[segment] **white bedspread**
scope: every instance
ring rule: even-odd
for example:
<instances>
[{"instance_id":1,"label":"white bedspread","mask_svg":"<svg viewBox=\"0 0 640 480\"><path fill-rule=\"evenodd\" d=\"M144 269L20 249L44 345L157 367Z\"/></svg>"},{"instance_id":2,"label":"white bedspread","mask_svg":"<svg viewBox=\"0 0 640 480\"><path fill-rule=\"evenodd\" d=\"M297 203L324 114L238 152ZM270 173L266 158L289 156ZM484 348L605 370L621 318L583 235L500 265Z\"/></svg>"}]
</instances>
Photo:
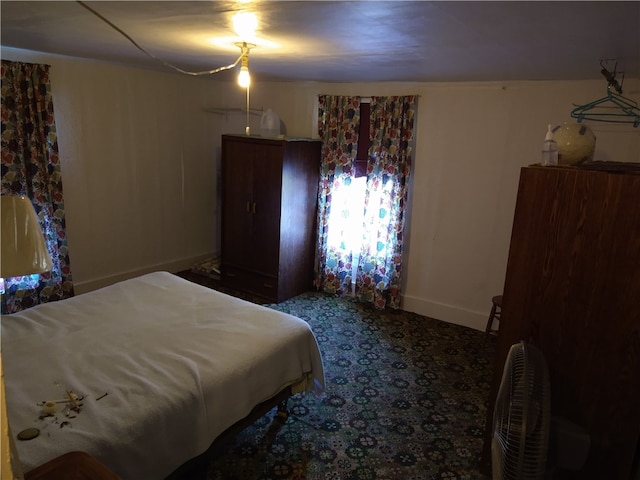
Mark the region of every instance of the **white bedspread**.
<instances>
[{"instance_id":1,"label":"white bedspread","mask_svg":"<svg viewBox=\"0 0 640 480\"><path fill-rule=\"evenodd\" d=\"M40 428L41 434L33 440L16 442L24 472L73 449L90 453L125 479L148 480L164 478L186 461L204 452L220 433L250 412L255 405L271 397L288 385L305 378L307 391L324 387L322 362L315 338L307 323L297 318L214 291L165 272L146 275L66 300L37 306L20 313L2 317L2 351L10 426L14 435L28 427ZM66 418L59 410L56 417L39 419L41 408L36 403L46 400L63 400L67 389L85 397L81 411L75 418Z\"/></svg>"}]
</instances>

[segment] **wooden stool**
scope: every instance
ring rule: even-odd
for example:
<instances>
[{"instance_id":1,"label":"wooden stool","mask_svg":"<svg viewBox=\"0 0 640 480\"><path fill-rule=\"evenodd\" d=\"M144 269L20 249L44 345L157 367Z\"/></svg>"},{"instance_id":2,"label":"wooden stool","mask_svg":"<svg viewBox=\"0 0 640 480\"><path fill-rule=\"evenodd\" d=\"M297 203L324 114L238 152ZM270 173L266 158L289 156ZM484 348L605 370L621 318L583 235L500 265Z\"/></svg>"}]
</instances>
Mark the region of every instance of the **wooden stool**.
<instances>
[{"instance_id":1,"label":"wooden stool","mask_svg":"<svg viewBox=\"0 0 640 480\"><path fill-rule=\"evenodd\" d=\"M486 346L486 341L490 334L496 335L499 328L493 329L494 320L500 320L502 307L502 295L497 295L492 298L492 306L486 327L485 332L485 336L484 343Z\"/></svg>"}]
</instances>

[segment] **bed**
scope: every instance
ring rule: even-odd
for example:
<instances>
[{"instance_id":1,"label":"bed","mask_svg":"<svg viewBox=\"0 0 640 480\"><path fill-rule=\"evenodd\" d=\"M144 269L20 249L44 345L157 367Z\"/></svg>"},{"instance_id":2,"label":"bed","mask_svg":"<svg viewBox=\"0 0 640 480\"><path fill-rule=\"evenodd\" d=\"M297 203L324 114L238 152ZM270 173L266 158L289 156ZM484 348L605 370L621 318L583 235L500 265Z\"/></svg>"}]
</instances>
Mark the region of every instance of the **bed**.
<instances>
[{"instance_id":1,"label":"bed","mask_svg":"<svg viewBox=\"0 0 640 480\"><path fill-rule=\"evenodd\" d=\"M165 479L187 461L205 452L217 437L251 413L255 406L285 393L312 392L322 396L324 381L322 361L314 335L307 323L295 317L212 290L166 272L155 272L65 300L36 306L22 312L2 317L2 349L8 416L13 435L32 426L40 430L39 437L26 441L15 441L24 472L69 451L83 451L89 453L124 479ZM55 415L42 416L44 401L59 401ZM72 409L67 391L82 404L78 412Z\"/></svg>"}]
</instances>

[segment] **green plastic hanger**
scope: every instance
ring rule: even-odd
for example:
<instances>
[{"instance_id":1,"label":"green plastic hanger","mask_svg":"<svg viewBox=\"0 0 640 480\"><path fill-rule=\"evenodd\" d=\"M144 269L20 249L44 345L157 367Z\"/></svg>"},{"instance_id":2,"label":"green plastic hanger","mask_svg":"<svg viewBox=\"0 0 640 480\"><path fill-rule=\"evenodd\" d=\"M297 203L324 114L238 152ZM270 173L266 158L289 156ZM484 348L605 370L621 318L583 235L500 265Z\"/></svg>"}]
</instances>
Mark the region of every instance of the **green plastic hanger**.
<instances>
[{"instance_id":1,"label":"green plastic hanger","mask_svg":"<svg viewBox=\"0 0 640 480\"><path fill-rule=\"evenodd\" d=\"M586 104L578 106L572 110L571 117L576 118L579 123L585 120L618 123L632 123L634 127L640 126L640 110L637 103L613 92L609 88L606 96Z\"/></svg>"}]
</instances>

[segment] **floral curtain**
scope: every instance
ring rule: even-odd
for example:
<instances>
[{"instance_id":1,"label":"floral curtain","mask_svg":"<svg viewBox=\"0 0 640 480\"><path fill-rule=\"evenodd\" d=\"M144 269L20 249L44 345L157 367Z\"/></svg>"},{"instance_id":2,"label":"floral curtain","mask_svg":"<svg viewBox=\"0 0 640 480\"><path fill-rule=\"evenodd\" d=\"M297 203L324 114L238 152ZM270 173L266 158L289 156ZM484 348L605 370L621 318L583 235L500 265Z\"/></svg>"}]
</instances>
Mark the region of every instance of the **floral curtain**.
<instances>
[{"instance_id":1,"label":"floral curtain","mask_svg":"<svg viewBox=\"0 0 640 480\"><path fill-rule=\"evenodd\" d=\"M361 300L373 303L376 307L383 308L387 306L394 308L400 308L400 288L402 268L402 256L404 240L404 224L411 167L411 148L413 136L416 101L416 96L392 96L390 97L372 97L370 105L370 145L364 210L364 235L356 279L356 294Z\"/></svg>"},{"instance_id":2,"label":"floral curtain","mask_svg":"<svg viewBox=\"0 0 640 480\"><path fill-rule=\"evenodd\" d=\"M352 256L350 251L344 248L346 230L343 228L349 224L348 210L345 203L346 196L340 194L347 191L352 179L353 161L357 153L360 97L319 95L318 133L323 141L320 174L317 247L316 260L316 286L326 292L339 294L349 290L351 285ZM339 218L339 224L331 225L335 228L329 229L329 217ZM343 201L332 201L341 196Z\"/></svg>"},{"instance_id":3,"label":"floral curtain","mask_svg":"<svg viewBox=\"0 0 640 480\"><path fill-rule=\"evenodd\" d=\"M355 178L353 163L357 153L360 104L360 97L328 96L323 94L319 99L319 133L323 143L318 220L318 242L316 272L316 286L326 292L340 294L348 292L355 280L355 294L360 300L372 303L379 308L399 308L405 214L408 193L416 100L415 96L372 97L370 105L369 148L366 183L362 185Z\"/></svg>"},{"instance_id":4,"label":"floral curtain","mask_svg":"<svg viewBox=\"0 0 640 480\"><path fill-rule=\"evenodd\" d=\"M52 271L41 274L2 279L2 313L13 313L38 304L70 297L74 294L65 227L64 202L52 97L49 76L49 66L2 60L1 71L1 120L2 124L1 163L2 174L1 185L1 195L22 195L31 199L39 219L53 264Z\"/></svg>"}]
</instances>

